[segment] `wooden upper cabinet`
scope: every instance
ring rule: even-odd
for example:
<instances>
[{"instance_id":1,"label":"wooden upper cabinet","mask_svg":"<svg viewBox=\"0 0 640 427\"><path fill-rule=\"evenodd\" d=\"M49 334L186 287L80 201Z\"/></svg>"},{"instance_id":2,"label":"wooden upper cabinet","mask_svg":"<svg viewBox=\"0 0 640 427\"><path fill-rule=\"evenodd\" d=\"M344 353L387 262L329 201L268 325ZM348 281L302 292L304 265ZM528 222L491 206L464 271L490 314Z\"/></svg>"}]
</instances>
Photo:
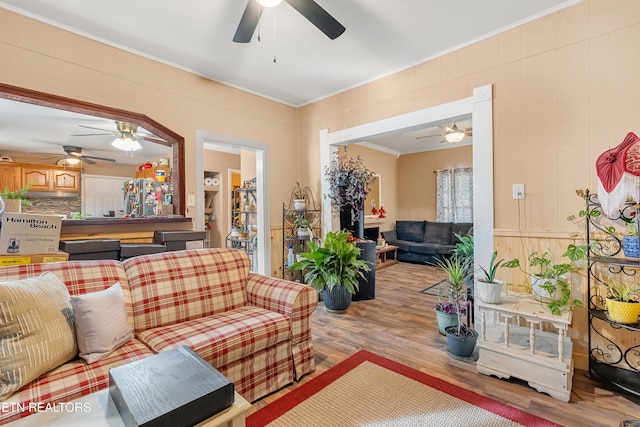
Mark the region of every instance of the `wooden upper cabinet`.
<instances>
[{"instance_id":1,"label":"wooden upper cabinet","mask_svg":"<svg viewBox=\"0 0 640 427\"><path fill-rule=\"evenodd\" d=\"M19 165L15 165L10 162L0 162L0 192L1 192L8 188L10 191L14 191L21 187L21 168Z\"/></svg>"},{"instance_id":2,"label":"wooden upper cabinet","mask_svg":"<svg viewBox=\"0 0 640 427\"><path fill-rule=\"evenodd\" d=\"M22 168L22 185L29 183L33 184L29 191L62 192L80 192L80 170L68 168L42 165L24 165Z\"/></svg>"},{"instance_id":3,"label":"wooden upper cabinet","mask_svg":"<svg viewBox=\"0 0 640 427\"><path fill-rule=\"evenodd\" d=\"M30 191L52 191L52 184L50 180L50 170L44 166L40 167L26 166L22 168L22 185L27 185L28 183L32 183L32 186L30 187Z\"/></svg>"},{"instance_id":4,"label":"wooden upper cabinet","mask_svg":"<svg viewBox=\"0 0 640 427\"><path fill-rule=\"evenodd\" d=\"M58 191L63 191L80 192L80 174L78 170L52 170L53 175L54 189Z\"/></svg>"}]
</instances>

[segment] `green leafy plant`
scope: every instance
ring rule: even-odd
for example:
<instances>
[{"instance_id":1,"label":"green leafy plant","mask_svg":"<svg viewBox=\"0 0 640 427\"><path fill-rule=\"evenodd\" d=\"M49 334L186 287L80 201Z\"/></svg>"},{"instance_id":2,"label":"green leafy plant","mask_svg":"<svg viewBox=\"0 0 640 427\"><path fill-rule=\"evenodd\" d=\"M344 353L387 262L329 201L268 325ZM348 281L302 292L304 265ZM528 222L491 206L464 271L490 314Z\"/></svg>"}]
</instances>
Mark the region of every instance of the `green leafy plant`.
<instances>
[{"instance_id":1,"label":"green leafy plant","mask_svg":"<svg viewBox=\"0 0 640 427\"><path fill-rule=\"evenodd\" d=\"M468 293L466 284L466 280L469 274L470 268L469 264L470 260L467 258L454 255L450 257L436 260L435 265L447 275L449 299L447 307L457 315L458 321L457 329L455 334L461 336L472 334L469 327L463 321L463 317L466 313L466 309L468 302ZM442 304L441 300L438 304Z\"/></svg>"},{"instance_id":2,"label":"green leafy plant","mask_svg":"<svg viewBox=\"0 0 640 427\"><path fill-rule=\"evenodd\" d=\"M481 266L480 267L484 273L484 278L480 280L490 283L495 283L495 278L497 270L504 261L504 258L496 262L497 255L498 255L497 251L494 251L489 265L487 269Z\"/></svg>"},{"instance_id":3,"label":"green leafy plant","mask_svg":"<svg viewBox=\"0 0 640 427\"><path fill-rule=\"evenodd\" d=\"M309 251L301 254L301 260L293 264L289 269L303 271L305 275L305 281L318 291L331 290L337 286L344 286L352 295L358 290L358 277L365 277L363 273L371 270L367 262L357 258L361 251L354 242L349 242L349 233L344 231L327 233L322 247L311 241L307 243Z\"/></svg>"},{"instance_id":4,"label":"green leafy plant","mask_svg":"<svg viewBox=\"0 0 640 427\"><path fill-rule=\"evenodd\" d=\"M557 264L553 263L549 252L540 253L535 251L528 256L529 266L535 271L532 273L524 270L521 265L520 260L516 258L503 263L501 267L510 268L518 268L524 273L536 280L541 280L540 287L546 291L551 297L547 304L553 315L560 315L563 309L567 308L571 309L575 306L582 306L582 302L577 299L570 301L571 295L571 288L564 275L572 271L576 270L571 263L561 263ZM572 262L576 262L585 257L587 253L587 246L570 244L561 256L566 257ZM556 292L560 290L559 296Z\"/></svg>"},{"instance_id":5,"label":"green leafy plant","mask_svg":"<svg viewBox=\"0 0 640 427\"><path fill-rule=\"evenodd\" d=\"M29 182L21 188L14 191L10 191L8 187L5 187L4 191L0 195L3 199L14 200L20 200L23 205L28 206L32 205L31 201L27 199L28 194L28 190L33 186L33 182Z\"/></svg>"},{"instance_id":6,"label":"green leafy plant","mask_svg":"<svg viewBox=\"0 0 640 427\"><path fill-rule=\"evenodd\" d=\"M353 219L357 218L363 210L367 194L371 191L371 187L374 177L374 173L365 166L362 160L359 156L355 158L349 158L345 155L337 155L336 153L329 166L325 168L325 175L329 184L329 193L324 195L333 201L333 207L338 210L344 206L350 206L352 211Z\"/></svg>"},{"instance_id":7,"label":"green leafy plant","mask_svg":"<svg viewBox=\"0 0 640 427\"><path fill-rule=\"evenodd\" d=\"M305 199L305 189L298 183L300 182L296 182L296 186L294 187L293 192L294 199L298 199L300 200Z\"/></svg>"},{"instance_id":8,"label":"green leafy plant","mask_svg":"<svg viewBox=\"0 0 640 427\"><path fill-rule=\"evenodd\" d=\"M638 292L640 289L635 283L623 283L613 280L605 282L608 292L608 298L618 301L625 302L633 302L638 300Z\"/></svg>"},{"instance_id":9,"label":"green leafy plant","mask_svg":"<svg viewBox=\"0 0 640 427\"><path fill-rule=\"evenodd\" d=\"M456 245L451 254L456 257L463 258L468 261L468 265L473 269L474 259L474 235L469 235L463 236L456 233L454 234L459 241Z\"/></svg>"},{"instance_id":10,"label":"green leafy plant","mask_svg":"<svg viewBox=\"0 0 640 427\"><path fill-rule=\"evenodd\" d=\"M294 221L294 226L298 227L299 228L308 228L309 224L309 222L304 215L300 214L302 215L298 215Z\"/></svg>"}]
</instances>

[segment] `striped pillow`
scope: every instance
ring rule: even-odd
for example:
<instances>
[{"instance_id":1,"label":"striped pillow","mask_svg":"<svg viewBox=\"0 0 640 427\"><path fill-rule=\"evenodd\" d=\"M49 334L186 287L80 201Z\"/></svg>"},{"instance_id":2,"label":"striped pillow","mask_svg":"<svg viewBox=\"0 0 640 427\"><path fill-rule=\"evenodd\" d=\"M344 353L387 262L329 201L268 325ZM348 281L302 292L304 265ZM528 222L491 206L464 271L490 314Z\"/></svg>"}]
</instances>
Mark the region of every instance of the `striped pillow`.
<instances>
[{"instance_id":1,"label":"striped pillow","mask_svg":"<svg viewBox=\"0 0 640 427\"><path fill-rule=\"evenodd\" d=\"M37 378L41 375L75 357L78 352L76 343L72 309L69 293L64 283L52 273L46 273L41 276L16 281L0 282L0 401L6 399L13 393Z\"/></svg>"}]
</instances>

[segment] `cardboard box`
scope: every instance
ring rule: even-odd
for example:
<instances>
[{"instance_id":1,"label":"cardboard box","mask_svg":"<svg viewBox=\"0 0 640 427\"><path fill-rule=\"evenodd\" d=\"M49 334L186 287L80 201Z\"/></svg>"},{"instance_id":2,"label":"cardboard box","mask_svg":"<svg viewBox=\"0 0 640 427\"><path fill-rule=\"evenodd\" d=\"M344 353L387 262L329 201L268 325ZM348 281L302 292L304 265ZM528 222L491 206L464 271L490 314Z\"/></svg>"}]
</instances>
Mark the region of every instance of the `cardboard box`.
<instances>
[{"instance_id":1,"label":"cardboard box","mask_svg":"<svg viewBox=\"0 0 640 427\"><path fill-rule=\"evenodd\" d=\"M15 255L56 254L59 249L59 244L62 221L61 216L12 213L5 212L2 216L2 226L0 230L0 255L4 254Z\"/></svg>"},{"instance_id":2,"label":"cardboard box","mask_svg":"<svg viewBox=\"0 0 640 427\"><path fill-rule=\"evenodd\" d=\"M169 427L192 426L212 416L233 405L234 401L234 384L189 348L184 346L113 368L109 369L109 393L126 427L138 427L165 426Z\"/></svg>"},{"instance_id":3,"label":"cardboard box","mask_svg":"<svg viewBox=\"0 0 640 427\"><path fill-rule=\"evenodd\" d=\"M21 255L0 255L0 267L4 266L15 265L56 262L67 261L70 255L63 251L59 251L54 254L43 254Z\"/></svg>"}]
</instances>

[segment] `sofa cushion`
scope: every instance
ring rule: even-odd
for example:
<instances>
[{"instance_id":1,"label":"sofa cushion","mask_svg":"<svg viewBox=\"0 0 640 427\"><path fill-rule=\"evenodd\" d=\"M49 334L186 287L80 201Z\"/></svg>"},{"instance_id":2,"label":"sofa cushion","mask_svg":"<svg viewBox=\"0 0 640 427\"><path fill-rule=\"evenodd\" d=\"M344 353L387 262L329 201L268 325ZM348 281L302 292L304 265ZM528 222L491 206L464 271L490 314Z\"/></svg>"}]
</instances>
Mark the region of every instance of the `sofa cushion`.
<instances>
[{"instance_id":1,"label":"sofa cushion","mask_svg":"<svg viewBox=\"0 0 640 427\"><path fill-rule=\"evenodd\" d=\"M468 236L473 226L473 223L452 223L451 232L451 239L450 243L455 245L461 241L455 236L457 234L461 236Z\"/></svg>"},{"instance_id":2,"label":"sofa cushion","mask_svg":"<svg viewBox=\"0 0 640 427\"><path fill-rule=\"evenodd\" d=\"M434 222L426 221L423 241L427 243L440 244L451 244L451 237L452 223L448 223Z\"/></svg>"},{"instance_id":3,"label":"sofa cushion","mask_svg":"<svg viewBox=\"0 0 640 427\"><path fill-rule=\"evenodd\" d=\"M419 245L422 243L410 242L412 241L399 240L396 240L392 241L387 241L387 244L391 244L397 246L399 251L409 252L411 247L414 246Z\"/></svg>"},{"instance_id":4,"label":"sofa cushion","mask_svg":"<svg viewBox=\"0 0 640 427\"><path fill-rule=\"evenodd\" d=\"M455 250L456 246L457 245L439 245L438 249L437 251L438 255L452 255L452 252Z\"/></svg>"},{"instance_id":5,"label":"sofa cushion","mask_svg":"<svg viewBox=\"0 0 640 427\"><path fill-rule=\"evenodd\" d=\"M214 367L221 367L291 338L291 334L289 318L281 314L252 306L247 306L218 314L144 331L139 334L139 339L156 352L166 351L186 344Z\"/></svg>"},{"instance_id":6,"label":"sofa cushion","mask_svg":"<svg viewBox=\"0 0 640 427\"><path fill-rule=\"evenodd\" d=\"M66 402L97 391L107 388L109 384L108 369L133 361L139 360L154 354L149 348L137 340L133 339L104 358L90 365L81 358L77 357L53 370L48 372L13 395L3 404L11 410L5 411L0 411L0 425L13 420L33 414L29 410L28 402L43 404L62 402ZM21 413L19 404L28 409Z\"/></svg>"},{"instance_id":7,"label":"sofa cushion","mask_svg":"<svg viewBox=\"0 0 640 427\"><path fill-rule=\"evenodd\" d=\"M245 252L233 249L209 249L205 250L188 250L158 253L130 258L122 262L129 279L129 285L132 297L135 326L134 333L223 313L247 305L247 299L245 290L250 267L250 259Z\"/></svg>"},{"instance_id":8,"label":"sofa cushion","mask_svg":"<svg viewBox=\"0 0 640 427\"><path fill-rule=\"evenodd\" d=\"M425 221L396 221L396 227L397 239L414 242L420 242L424 241L423 239L425 227Z\"/></svg>"},{"instance_id":9,"label":"sofa cushion","mask_svg":"<svg viewBox=\"0 0 640 427\"><path fill-rule=\"evenodd\" d=\"M422 243L420 244L415 244L409 248L409 252L418 254L429 255L436 255L438 252L438 248L442 245L431 243Z\"/></svg>"},{"instance_id":10,"label":"sofa cushion","mask_svg":"<svg viewBox=\"0 0 640 427\"><path fill-rule=\"evenodd\" d=\"M76 335L81 358L85 359L88 363L92 363L104 357L133 338L132 328L128 322L121 285L118 282L108 289L102 291L81 295L71 296L71 303L73 308L76 330Z\"/></svg>"},{"instance_id":11,"label":"sofa cushion","mask_svg":"<svg viewBox=\"0 0 640 427\"><path fill-rule=\"evenodd\" d=\"M73 312L68 291L64 283L50 272L37 277L0 283L0 400L4 400L12 394L41 375L75 357L78 353L73 322Z\"/></svg>"}]
</instances>

